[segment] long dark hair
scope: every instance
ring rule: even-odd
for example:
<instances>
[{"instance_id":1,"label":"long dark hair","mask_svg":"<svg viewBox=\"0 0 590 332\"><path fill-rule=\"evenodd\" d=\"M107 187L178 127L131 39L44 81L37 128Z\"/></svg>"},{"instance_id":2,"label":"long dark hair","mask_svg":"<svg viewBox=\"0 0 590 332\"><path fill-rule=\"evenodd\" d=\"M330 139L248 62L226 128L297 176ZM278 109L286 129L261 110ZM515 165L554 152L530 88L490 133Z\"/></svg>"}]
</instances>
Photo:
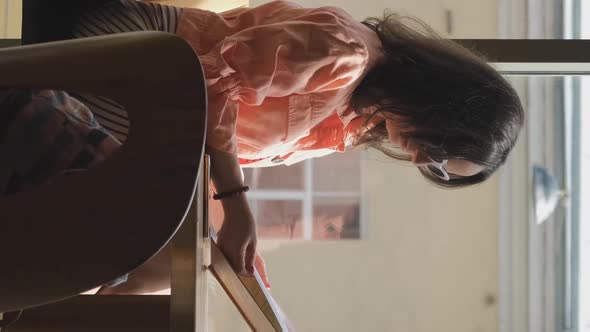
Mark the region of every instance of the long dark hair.
<instances>
[{"instance_id":1,"label":"long dark hair","mask_svg":"<svg viewBox=\"0 0 590 332\"><path fill-rule=\"evenodd\" d=\"M505 161L516 140L524 121L523 107L514 89L501 75L487 64L484 57L450 40L442 38L420 20L389 13L383 19L371 18L364 21L380 38L385 56L368 72L351 96L351 104L357 112L374 107L374 114L380 113L395 120L403 136L410 137L420 148L422 152L434 160L453 159L467 160L484 167L483 172L467 177L452 176L448 182L431 175L425 168L419 167L422 174L433 183L445 187L458 187L479 183L485 180ZM386 124L381 124L365 133L355 144L371 146L396 159L408 160L408 157L396 152L387 142ZM403 22L409 20L415 27Z\"/></svg>"}]
</instances>

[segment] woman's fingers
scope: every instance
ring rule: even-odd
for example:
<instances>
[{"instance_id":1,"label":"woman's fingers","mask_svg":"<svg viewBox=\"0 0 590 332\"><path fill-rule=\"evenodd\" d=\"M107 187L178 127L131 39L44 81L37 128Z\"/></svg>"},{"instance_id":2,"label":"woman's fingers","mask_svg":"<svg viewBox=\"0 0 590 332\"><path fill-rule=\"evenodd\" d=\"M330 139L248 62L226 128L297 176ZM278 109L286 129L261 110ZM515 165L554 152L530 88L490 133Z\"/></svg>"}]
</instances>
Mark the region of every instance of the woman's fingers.
<instances>
[{"instance_id":1,"label":"woman's fingers","mask_svg":"<svg viewBox=\"0 0 590 332\"><path fill-rule=\"evenodd\" d=\"M256 244L257 238L255 221L248 207L239 205L224 212L225 214L224 222L218 234L218 244L232 265L236 273L246 276L253 276L254 272L254 264L256 252Z\"/></svg>"},{"instance_id":2,"label":"woman's fingers","mask_svg":"<svg viewBox=\"0 0 590 332\"><path fill-rule=\"evenodd\" d=\"M236 254L236 257L234 257L234 269L240 274L247 274L245 259L246 246L242 246Z\"/></svg>"},{"instance_id":3,"label":"woman's fingers","mask_svg":"<svg viewBox=\"0 0 590 332\"><path fill-rule=\"evenodd\" d=\"M257 253L255 260L255 266L266 288L270 290L271 287L268 278L265 263L262 257L258 254Z\"/></svg>"},{"instance_id":4,"label":"woman's fingers","mask_svg":"<svg viewBox=\"0 0 590 332\"><path fill-rule=\"evenodd\" d=\"M245 253L246 255L247 242L242 242L239 237L233 236L231 229L221 229L219 234L217 242L221 250L232 266L235 272L239 274L247 275L245 268Z\"/></svg>"},{"instance_id":5,"label":"woman's fingers","mask_svg":"<svg viewBox=\"0 0 590 332\"><path fill-rule=\"evenodd\" d=\"M251 240L249 244L246 249L245 256L245 269L251 277L254 273L254 268L256 253L256 246L255 242Z\"/></svg>"}]
</instances>

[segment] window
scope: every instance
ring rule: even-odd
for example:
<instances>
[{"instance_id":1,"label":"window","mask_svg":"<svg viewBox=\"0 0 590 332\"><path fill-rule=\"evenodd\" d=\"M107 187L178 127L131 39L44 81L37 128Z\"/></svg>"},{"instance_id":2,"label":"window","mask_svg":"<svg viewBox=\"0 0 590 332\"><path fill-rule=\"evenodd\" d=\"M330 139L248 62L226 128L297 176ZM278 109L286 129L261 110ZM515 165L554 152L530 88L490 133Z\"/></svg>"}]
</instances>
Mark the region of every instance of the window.
<instances>
[{"instance_id":1,"label":"window","mask_svg":"<svg viewBox=\"0 0 590 332\"><path fill-rule=\"evenodd\" d=\"M582 76L573 80L572 87L572 108L571 125L568 129L571 133L571 153L570 158L572 199L571 210L571 226L568 231L568 245L565 252L569 255L566 270L570 276L566 281L566 297L571 298L571 326L573 331L582 332L590 332L590 194L590 177L588 173L590 168L590 119L588 108L590 108L590 77ZM573 27L573 34L575 38L586 39L590 38L590 5L587 1L577 0L573 2L574 15L571 23Z\"/></svg>"},{"instance_id":2,"label":"window","mask_svg":"<svg viewBox=\"0 0 590 332\"><path fill-rule=\"evenodd\" d=\"M500 219L511 222L500 227L501 236L500 249L501 264L500 331L590 332L590 228L588 224L590 213L590 177L586 174L590 167L590 114L587 110L590 106L590 77L537 77L523 78L527 116L527 124L516 150L503 174L501 199L508 208ZM523 37L538 39L590 39L590 4L585 0L540 0L527 2L527 19ZM532 184L532 169L536 164L547 168L557 180L559 189L563 190L569 199L563 199L550 218L541 223L535 217L535 203Z\"/></svg>"},{"instance_id":3,"label":"window","mask_svg":"<svg viewBox=\"0 0 590 332\"><path fill-rule=\"evenodd\" d=\"M578 245L579 254L578 261L578 280L577 285L579 289L578 294L578 332L590 332L590 177L587 173L590 169L590 129L590 111L590 77L586 76L580 80L579 96L579 108L576 110L580 121L576 121L577 128L573 128L574 136L579 140L572 145L578 149L576 158L574 158L574 170L573 174L574 194L579 195L573 199L573 215L575 226L573 230L578 232L577 241L572 242ZM590 38L590 4L586 1L580 1L581 16L579 20L581 33L579 38L586 39Z\"/></svg>"},{"instance_id":4,"label":"window","mask_svg":"<svg viewBox=\"0 0 590 332\"><path fill-rule=\"evenodd\" d=\"M343 153L337 153L321 158L308 160L289 166L281 166L265 168L244 168L245 181L251 188L248 196L254 216L258 223L258 234L263 239L293 239L314 240L359 239L361 235L360 203L362 174L361 169L361 151Z\"/></svg>"},{"instance_id":5,"label":"window","mask_svg":"<svg viewBox=\"0 0 590 332\"><path fill-rule=\"evenodd\" d=\"M579 174L579 196L574 207L579 209L574 215L578 224L579 238L579 310L578 308L579 316L578 323L580 332L590 332L590 223L590 178L587 171L590 170L590 130L580 130L580 144L579 169L581 174ZM581 96L580 123L582 128L589 128L590 118L590 114L587 110L590 106L590 78L585 77L581 82ZM586 23L585 38L590 38L590 24ZM590 15L587 15L586 20L590 20ZM587 9L585 13L590 13Z\"/></svg>"}]
</instances>

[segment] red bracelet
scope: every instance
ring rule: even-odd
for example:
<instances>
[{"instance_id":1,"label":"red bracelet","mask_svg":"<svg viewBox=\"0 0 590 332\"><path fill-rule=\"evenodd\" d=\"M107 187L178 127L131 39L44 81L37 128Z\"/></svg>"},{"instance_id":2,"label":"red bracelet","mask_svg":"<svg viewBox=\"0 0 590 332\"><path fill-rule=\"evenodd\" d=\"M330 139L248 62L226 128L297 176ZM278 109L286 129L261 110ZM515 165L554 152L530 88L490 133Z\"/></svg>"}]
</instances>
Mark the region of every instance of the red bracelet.
<instances>
[{"instance_id":1,"label":"red bracelet","mask_svg":"<svg viewBox=\"0 0 590 332\"><path fill-rule=\"evenodd\" d=\"M250 188L248 186L244 186L235 190L221 193L217 193L213 195L213 199L216 200L218 200L229 197L236 196L240 195L241 193L248 192Z\"/></svg>"}]
</instances>

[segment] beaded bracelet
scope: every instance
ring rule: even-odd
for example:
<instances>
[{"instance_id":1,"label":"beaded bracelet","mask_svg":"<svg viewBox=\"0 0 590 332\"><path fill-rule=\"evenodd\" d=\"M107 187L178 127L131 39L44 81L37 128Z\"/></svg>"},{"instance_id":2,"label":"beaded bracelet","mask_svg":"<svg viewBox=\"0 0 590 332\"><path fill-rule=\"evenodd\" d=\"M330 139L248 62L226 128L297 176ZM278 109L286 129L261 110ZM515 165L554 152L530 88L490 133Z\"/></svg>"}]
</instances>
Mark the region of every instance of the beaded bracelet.
<instances>
[{"instance_id":1,"label":"beaded bracelet","mask_svg":"<svg viewBox=\"0 0 590 332\"><path fill-rule=\"evenodd\" d=\"M250 188L247 186L243 186L235 190L221 193L216 193L213 197L214 200L218 200L229 197L236 196L237 196L242 193L247 192L248 192Z\"/></svg>"}]
</instances>

